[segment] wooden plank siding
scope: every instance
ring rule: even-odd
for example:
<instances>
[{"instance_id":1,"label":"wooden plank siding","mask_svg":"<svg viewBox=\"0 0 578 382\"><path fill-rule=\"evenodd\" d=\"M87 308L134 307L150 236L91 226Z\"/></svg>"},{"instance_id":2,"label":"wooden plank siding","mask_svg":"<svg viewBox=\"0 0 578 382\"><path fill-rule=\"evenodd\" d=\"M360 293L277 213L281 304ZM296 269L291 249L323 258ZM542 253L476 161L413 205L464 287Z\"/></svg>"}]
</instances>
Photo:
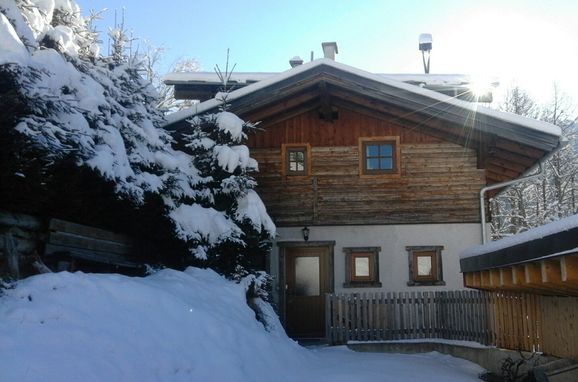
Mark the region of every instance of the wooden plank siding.
<instances>
[{"instance_id":1,"label":"wooden plank siding","mask_svg":"<svg viewBox=\"0 0 578 382\"><path fill-rule=\"evenodd\" d=\"M276 224L281 226L355 224L451 223L479 222L478 192L485 184L484 170L478 168L476 151L454 143L446 142L421 132L417 127L413 129L399 125L393 120L382 119L340 108L338 119L328 122L320 119L317 111L313 110L269 126L249 137L249 144L252 155L259 163L259 172L254 174L259 185L258 190ZM360 177L359 137L391 136L400 137L401 161L400 174L364 177ZM283 176L281 145L299 143L311 145L311 175L304 177Z\"/></svg>"},{"instance_id":2,"label":"wooden plank siding","mask_svg":"<svg viewBox=\"0 0 578 382\"><path fill-rule=\"evenodd\" d=\"M358 137L387 136L400 136L401 143L437 143L444 142L440 139L423 133L418 125L413 128L404 127L401 123L396 123L395 118L378 118L343 108L339 108L339 117L331 122L320 119L317 111L313 109L278 123L263 125L259 126L263 129L255 134L249 136L248 144L252 149L269 148L278 148L284 143L309 143L313 146L354 146L358 144ZM253 120L250 115L244 117L249 120Z\"/></svg>"},{"instance_id":3,"label":"wooden plank siding","mask_svg":"<svg viewBox=\"0 0 578 382\"><path fill-rule=\"evenodd\" d=\"M478 169L476 152L453 143L448 143L385 121L341 111L339 120L332 123L323 122L310 112L260 132L250 140L252 156L259 162L259 171L255 176L259 185L258 190L276 224L283 226L349 224L455 223L479 221L478 192L485 183L484 170ZM365 177L359 177L359 159L358 136L400 136L401 156L400 174ZM281 143L307 143L311 145L311 175L306 177L282 176ZM307 127L314 123L318 125L313 128Z\"/></svg>"}]
</instances>

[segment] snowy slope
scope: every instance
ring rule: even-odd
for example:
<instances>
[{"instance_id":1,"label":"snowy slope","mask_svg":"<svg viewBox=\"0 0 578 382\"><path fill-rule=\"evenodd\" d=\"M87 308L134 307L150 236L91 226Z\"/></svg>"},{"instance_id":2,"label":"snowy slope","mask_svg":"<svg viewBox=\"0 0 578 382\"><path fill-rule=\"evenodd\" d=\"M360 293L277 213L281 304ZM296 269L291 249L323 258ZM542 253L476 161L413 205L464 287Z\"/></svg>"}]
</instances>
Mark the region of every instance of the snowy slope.
<instances>
[{"instance_id":1,"label":"snowy slope","mask_svg":"<svg viewBox=\"0 0 578 382\"><path fill-rule=\"evenodd\" d=\"M294 381L386 381L397 382L421 380L451 382L476 381L481 368L466 361L435 353L411 355L355 353L343 347L318 349L310 351L299 346L278 329L268 332L255 318L255 313L246 305L244 286L226 280L212 271L190 268L183 272L166 269L146 278L133 278L117 275L102 275L65 272L35 276L19 282L15 289L5 290L0 298L0 381L12 382L125 381Z\"/></svg>"},{"instance_id":2,"label":"snowy slope","mask_svg":"<svg viewBox=\"0 0 578 382\"><path fill-rule=\"evenodd\" d=\"M245 291L241 285L226 281L213 271L190 268L185 272L164 270L145 278L133 278L117 275L71 274L66 272L32 277L23 281L0 300L0 381L213 381L237 381L266 380L273 370L297 366L296 362L304 361L306 353L297 345L285 337L269 334L255 318L254 312L245 304ZM286 364L285 358L292 360L293 364Z\"/></svg>"}]
</instances>

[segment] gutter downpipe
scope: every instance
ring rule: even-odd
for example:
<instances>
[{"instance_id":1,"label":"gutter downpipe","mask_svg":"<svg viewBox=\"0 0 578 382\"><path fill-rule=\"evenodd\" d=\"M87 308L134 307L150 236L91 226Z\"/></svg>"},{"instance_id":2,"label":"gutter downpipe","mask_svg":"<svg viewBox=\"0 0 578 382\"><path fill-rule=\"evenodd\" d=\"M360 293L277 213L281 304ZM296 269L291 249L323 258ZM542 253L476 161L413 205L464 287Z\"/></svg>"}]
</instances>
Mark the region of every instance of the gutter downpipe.
<instances>
[{"instance_id":1,"label":"gutter downpipe","mask_svg":"<svg viewBox=\"0 0 578 382\"><path fill-rule=\"evenodd\" d=\"M556 153L564 147L569 143L568 139L561 137L557 147L541 160L538 163L538 172L534 174L530 175L523 176L523 177L504 182L499 183L484 187L480 191L480 200L481 222L482 240L482 244L487 244L487 237L485 200L485 196L486 192L492 190L505 187L524 181L536 178L544 175L543 172L543 164L547 161Z\"/></svg>"}]
</instances>

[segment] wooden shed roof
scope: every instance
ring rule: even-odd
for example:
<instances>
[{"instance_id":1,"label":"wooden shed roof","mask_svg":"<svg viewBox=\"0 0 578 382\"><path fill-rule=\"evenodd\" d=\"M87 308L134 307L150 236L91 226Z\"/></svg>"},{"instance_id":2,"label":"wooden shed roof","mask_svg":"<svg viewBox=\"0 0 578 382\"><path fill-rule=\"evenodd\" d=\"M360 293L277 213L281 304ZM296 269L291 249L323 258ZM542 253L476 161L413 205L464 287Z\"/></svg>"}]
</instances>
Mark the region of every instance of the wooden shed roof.
<instances>
[{"instance_id":1,"label":"wooden shed roof","mask_svg":"<svg viewBox=\"0 0 578 382\"><path fill-rule=\"evenodd\" d=\"M477 104L457 99L413 85L363 71L329 59L319 59L228 93L227 98L230 110L249 120L260 121L265 125L287 119L304 112L316 109L329 116L334 108L345 108L372 115L393 120L400 125L419 129L431 135L478 150L478 157L481 168L486 168L486 175L488 184L515 178L524 173L546 154L558 146L561 133L559 128L548 123L486 108ZM217 97L168 116L167 129L185 132L189 125L184 121L190 117L208 112L216 112L223 100Z\"/></svg>"},{"instance_id":2,"label":"wooden shed roof","mask_svg":"<svg viewBox=\"0 0 578 382\"><path fill-rule=\"evenodd\" d=\"M469 248L461 254L460 266L464 276L465 286L479 289L529 291L541 294L578 295L578 214L534 229L517 235L484 245Z\"/></svg>"}]
</instances>

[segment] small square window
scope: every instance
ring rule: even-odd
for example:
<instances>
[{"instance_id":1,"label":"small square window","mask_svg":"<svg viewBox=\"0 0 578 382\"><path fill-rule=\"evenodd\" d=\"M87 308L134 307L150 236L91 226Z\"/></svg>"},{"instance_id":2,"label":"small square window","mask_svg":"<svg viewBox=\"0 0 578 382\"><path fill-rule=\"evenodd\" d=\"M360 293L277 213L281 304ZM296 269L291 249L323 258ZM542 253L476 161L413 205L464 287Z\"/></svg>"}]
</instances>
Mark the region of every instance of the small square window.
<instances>
[{"instance_id":1,"label":"small square window","mask_svg":"<svg viewBox=\"0 0 578 382\"><path fill-rule=\"evenodd\" d=\"M283 168L283 175L294 176L305 176L309 175L309 168L310 164L309 153L309 144L282 144Z\"/></svg>"},{"instance_id":2,"label":"small square window","mask_svg":"<svg viewBox=\"0 0 578 382\"><path fill-rule=\"evenodd\" d=\"M375 138L360 138L359 142L360 154L360 173L363 175L381 175L385 174L398 173L399 141L399 137L377 137Z\"/></svg>"},{"instance_id":3,"label":"small square window","mask_svg":"<svg viewBox=\"0 0 578 382\"><path fill-rule=\"evenodd\" d=\"M442 246L416 246L414 247L405 247L409 255L409 278L408 285L445 285L443 279L441 257Z\"/></svg>"},{"instance_id":4,"label":"small square window","mask_svg":"<svg viewBox=\"0 0 578 382\"><path fill-rule=\"evenodd\" d=\"M288 156L287 160L288 164L288 173L302 173L306 170L305 148L295 148L287 150Z\"/></svg>"},{"instance_id":5,"label":"small square window","mask_svg":"<svg viewBox=\"0 0 578 382\"><path fill-rule=\"evenodd\" d=\"M379 275L378 256L381 249L380 247L359 247L357 248L344 248L346 265L346 282L344 283L344 287L380 287Z\"/></svg>"}]
</instances>

